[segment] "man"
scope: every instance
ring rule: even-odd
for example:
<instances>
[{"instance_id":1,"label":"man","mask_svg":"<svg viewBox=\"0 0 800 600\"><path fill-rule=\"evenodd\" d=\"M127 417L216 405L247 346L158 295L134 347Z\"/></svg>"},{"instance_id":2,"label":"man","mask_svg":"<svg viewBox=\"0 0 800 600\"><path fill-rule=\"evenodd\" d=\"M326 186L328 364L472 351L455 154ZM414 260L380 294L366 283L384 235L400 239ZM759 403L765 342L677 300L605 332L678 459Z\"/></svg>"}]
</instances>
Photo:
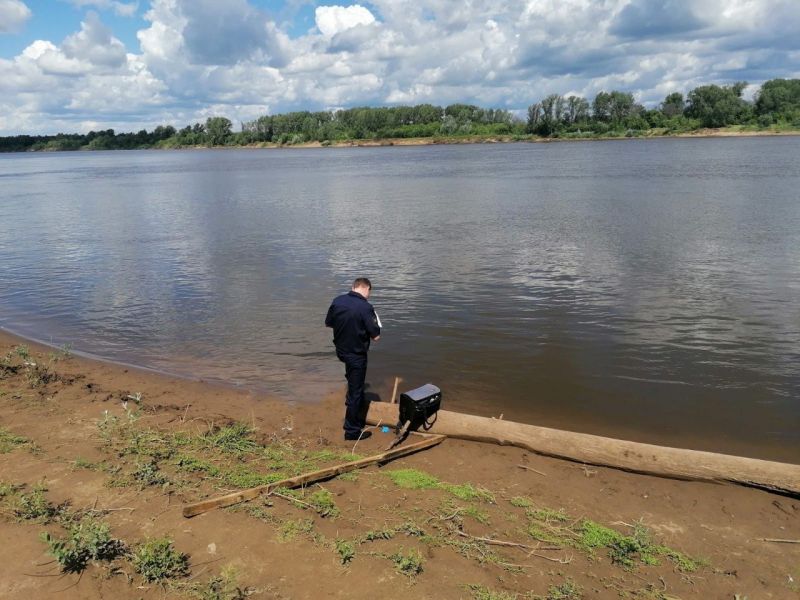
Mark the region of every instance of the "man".
<instances>
[{"instance_id":1,"label":"man","mask_svg":"<svg viewBox=\"0 0 800 600\"><path fill-rule=\"evenodd\" d=\"M372 287L369 279L361 277L355 280L349 293L335 297L326 315L325 326L333 328L334 340L337 356L345 365L345 375L348 385L344 423L345 440L365 439L372 433L364 430L367 405L364 392L367 367L367 355L371 340L377 341L380 336L380 322L372 306L368 301Z\"/></svg>"}]
</instances>

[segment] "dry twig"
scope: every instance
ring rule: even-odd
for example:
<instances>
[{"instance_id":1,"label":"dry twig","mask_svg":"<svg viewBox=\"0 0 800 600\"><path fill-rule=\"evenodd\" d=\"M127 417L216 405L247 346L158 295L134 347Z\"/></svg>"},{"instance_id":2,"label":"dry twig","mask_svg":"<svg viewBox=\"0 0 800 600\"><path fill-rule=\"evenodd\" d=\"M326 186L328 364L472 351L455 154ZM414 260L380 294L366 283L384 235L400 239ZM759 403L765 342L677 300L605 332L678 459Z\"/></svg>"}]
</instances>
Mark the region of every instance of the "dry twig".
<instances>
[{"instance_id":1,"label":"dry twig","mask_svg":"<svg viewBox=\"0 0 800 600\"><path fill-rule=\"evenodd\" d=\"M519 464L518 467L525 470L531 471L543 476L546 476L546 473L542 472L530 467L523 465Z\"/></svg>"}]
</instances>

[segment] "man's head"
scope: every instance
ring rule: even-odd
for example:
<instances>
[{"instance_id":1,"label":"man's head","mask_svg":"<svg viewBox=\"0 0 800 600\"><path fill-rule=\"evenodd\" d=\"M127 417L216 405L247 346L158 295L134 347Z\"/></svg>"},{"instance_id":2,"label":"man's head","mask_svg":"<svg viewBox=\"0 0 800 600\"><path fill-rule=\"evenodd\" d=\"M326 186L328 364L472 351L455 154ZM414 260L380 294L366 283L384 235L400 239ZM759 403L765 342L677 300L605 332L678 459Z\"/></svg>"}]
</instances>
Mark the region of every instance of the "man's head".
<instances>
[{"instance_id":1,"label":"man's head","mask_svg":"<svg viewBox=\"0 0 800 600\"><path fill-rule=\"evenodd\" d=\"M352 286L352 290L362 295L365 299L369 299L370 294L372 285L369 279L364 277L359 278L355 279Z\"/></svg>"}]
</instances>

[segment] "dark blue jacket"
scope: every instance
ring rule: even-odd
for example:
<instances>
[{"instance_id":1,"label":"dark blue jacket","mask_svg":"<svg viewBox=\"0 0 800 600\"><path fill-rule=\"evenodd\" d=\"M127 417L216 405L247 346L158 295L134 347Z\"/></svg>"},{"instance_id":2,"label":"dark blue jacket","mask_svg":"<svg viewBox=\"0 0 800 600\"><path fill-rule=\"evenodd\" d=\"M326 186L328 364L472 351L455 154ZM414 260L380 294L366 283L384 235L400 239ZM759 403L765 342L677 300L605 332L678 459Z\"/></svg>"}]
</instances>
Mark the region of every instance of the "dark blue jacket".
<instances>
[{"instance_id":1,"label":"dark blue jacket","mask_svg":"<svg viewBox=\"0 0 800 600\"><path fill-rule=\"evenodd\" d=\"M334 329L334 343L338 353L366 355L370 345L370 340L380 335L380 329L375 312L371 304L362 296L354 291L335 297L329 309L325 321L325 325Z\"/></svg>"}]
</instances>

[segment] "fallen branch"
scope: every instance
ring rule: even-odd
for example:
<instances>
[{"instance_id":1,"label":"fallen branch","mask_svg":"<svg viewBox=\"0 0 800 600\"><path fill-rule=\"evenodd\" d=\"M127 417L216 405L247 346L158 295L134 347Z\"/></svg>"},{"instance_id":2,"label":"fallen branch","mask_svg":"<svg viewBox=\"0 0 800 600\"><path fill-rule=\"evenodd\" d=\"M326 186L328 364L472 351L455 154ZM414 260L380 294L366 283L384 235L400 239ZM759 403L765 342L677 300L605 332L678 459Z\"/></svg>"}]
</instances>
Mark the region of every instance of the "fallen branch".
<instances>
[{"instance_id":1,"label":"fallen branch","mask_svg":"<svg viewBox=\"0 0 800 600\"><path fill-rule=\"evenodd\" d=\"M470 535L460 530L453 530L457 535L490 545L509 547L514 547L529 550L526 556L533 556L545 559L552 562L556 562L562 564L569 564L572 558L566 559L562 559L550 557L536 553L537 550L543 550L549 548L542 548L538 545L534 547L532 546L520 543ZM513 565L506 563L502 564L509 566L523 568L525 565ZM551 548L554 549L561 549L559 548Z\"/></svg>"},{"instance_id":2,"label":"fallen branch","mask_svg":"<svg viewBox=\"0 0 800 600\"><path fill-rule=\"evenodd\" d=\"M759 538L759 541L777 543L800 544L800 540L785 539L767 538Z\"/></svg>"},{"instance_id":3,"label":"fallen branch","mask_svg":"<svg viewBox=\"0 0 800 600\"><path fill-rule=\"evenodd\" d=\"M280 488L294 488L324 480L355 470L376 464L382 463L432 447L442 442L446 436L432 436L419 442L398 448L359 460L337 465L283 480L191 504L185 505L183 509L183 516L189 518L206 512L213 509L229 506L253 499L264 493L269 493Z\"/></svg>"},{"instance_id":4,"label":"fallen branch","mask_svg":"<svg viewBox=\"0 0 800 600\"><path fill-rule=\"evenodd\" d=\"M300 500L291 496L285 495L275 491L272 491L268 494L271 496L276 496L282 498L286 500L306 507L313 510L317 508L310 504Z\"/></svg>"},{"instance_id":5,"label":"fallen branch","mask_svg":"<svg viewBox=\"0 0 800 600\"><path fill-rule=\"evenodd\" d=\"M521 465L516 465L520 468L526 470L531 471L543 476L546 476L546 473L537 470L527 466L523 465L519 464Z\"/></svg>"}]
</instances>

